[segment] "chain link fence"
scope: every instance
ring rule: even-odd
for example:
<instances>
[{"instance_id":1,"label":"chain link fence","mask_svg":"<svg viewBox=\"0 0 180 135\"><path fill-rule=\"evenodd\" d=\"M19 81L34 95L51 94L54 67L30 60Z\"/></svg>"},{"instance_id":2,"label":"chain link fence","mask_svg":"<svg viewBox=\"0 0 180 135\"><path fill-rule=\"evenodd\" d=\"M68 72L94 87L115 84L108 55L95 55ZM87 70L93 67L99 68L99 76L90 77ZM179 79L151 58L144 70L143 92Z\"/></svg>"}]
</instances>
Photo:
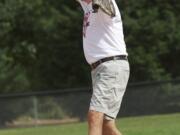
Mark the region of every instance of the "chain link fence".
<instances>
[{"instance_id":1,"label":"chain link fence","mask_svg":"<svg viewBox=\"0 0 180 135\"><path fill-rule=\"evenodd\" d=\"M80 88L78 89L70 89L54 91L49 91L29 93L20 93L12 94L0 95L0 127L14 127L35 126L42 125L61 124L71 122L76 122L85 121L89 105L91 94L90 88ZM129 84L123 100L120 112L118 116L119 117L156 114L167 113L171 113L180 112L180 80L174 80L170 81L165 81L153 82L141 83Z\"/></svg>"}]
</instances>

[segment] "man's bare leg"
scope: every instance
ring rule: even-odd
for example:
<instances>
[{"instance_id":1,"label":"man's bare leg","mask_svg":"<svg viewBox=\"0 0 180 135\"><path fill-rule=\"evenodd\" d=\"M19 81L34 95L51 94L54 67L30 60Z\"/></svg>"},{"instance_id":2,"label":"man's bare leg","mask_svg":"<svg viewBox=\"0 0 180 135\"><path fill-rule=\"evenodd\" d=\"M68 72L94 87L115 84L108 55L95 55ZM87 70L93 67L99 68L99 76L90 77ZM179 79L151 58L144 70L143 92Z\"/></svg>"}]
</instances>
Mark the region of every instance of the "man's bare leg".
<instances>
[{"instance_id":1,"label":"man's bare leg","mask_svg":"<svg viewBox=\"0 0 180 135\"><path fill-rule=\"evenodd\" d=\"M118 129L117 128L115 124L115 120L104 120L103 125L103 135L122 135Z\"/></svg>"},{"instance_id":2,"label":"man's bare leg","mask_svg":"<svg viewBox=\"0 0 180 135\"><path fill-rule=\"evenodd\" d=\"M99 112L93 111L89 111L88 114L88 124L89 128L88 135L102 135L102 131L103 125L104 114Z\"/></svg>"}]
</instances>

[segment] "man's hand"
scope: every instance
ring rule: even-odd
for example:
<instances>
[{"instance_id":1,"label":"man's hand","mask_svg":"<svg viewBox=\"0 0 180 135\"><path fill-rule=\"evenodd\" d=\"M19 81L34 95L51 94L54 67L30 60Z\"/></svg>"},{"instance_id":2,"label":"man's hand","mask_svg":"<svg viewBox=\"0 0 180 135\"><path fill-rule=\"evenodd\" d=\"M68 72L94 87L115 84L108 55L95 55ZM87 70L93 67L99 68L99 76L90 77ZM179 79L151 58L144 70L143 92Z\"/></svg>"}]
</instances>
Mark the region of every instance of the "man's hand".
<instances>
[{"instance_id":1,"label":"man's hand","mask_svg":"<svg viewBox=\"0 0 180 135\"><path fill-rule=\"evenodd\" d=\"M115 15L115 8L113 3L112 0L92 0L92 4L93 8L95 11L96 13L100 7L102 10L103 11L107 14L111 16L112 17L116 16Z\"/></svg>"}]
</instances>

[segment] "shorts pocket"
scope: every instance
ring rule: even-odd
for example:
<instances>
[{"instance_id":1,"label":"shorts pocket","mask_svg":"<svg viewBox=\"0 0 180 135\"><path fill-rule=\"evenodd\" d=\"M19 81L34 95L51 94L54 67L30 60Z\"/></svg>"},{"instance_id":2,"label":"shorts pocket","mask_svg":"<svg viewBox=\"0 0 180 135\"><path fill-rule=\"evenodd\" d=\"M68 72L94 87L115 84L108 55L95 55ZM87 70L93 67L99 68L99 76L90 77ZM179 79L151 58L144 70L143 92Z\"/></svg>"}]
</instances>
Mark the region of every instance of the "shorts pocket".
<instances>
[{"instance_id":1,"label":"shorts pocket","mask_svg":"<svg viewBox=\"0 0 180 135\"><path fill-rule=\"evenodd\" d=\"M96 83L98 83L98 85L99 85L106 90L107 89L108 91L108 89L113 87L113 86L116 81L116 77L115 73L99 73L99 78Z\"/></svg>"}]
</instances>

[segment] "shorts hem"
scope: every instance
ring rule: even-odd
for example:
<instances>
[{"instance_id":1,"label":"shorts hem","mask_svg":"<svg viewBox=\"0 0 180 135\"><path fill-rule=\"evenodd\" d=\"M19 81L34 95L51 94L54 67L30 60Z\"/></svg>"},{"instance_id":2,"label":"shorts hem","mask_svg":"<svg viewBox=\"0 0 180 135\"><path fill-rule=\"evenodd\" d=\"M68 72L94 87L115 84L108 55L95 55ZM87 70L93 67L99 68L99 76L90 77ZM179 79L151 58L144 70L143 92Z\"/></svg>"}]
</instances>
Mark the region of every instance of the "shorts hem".
<instances>
[{"instance_id":1,"label":"shorts hem","mask_svg":"<svg viewBox=\"0 0 180 135\"><path fill-rule=\"evenodd\" d=\"M103 109L99 107L90 106L89 110L100 112L104 114L105 116L103 117L107 120L115 120L117 118L113 116L108 113L106 113L108 112Z\"/></svg>"}]
</instances>

